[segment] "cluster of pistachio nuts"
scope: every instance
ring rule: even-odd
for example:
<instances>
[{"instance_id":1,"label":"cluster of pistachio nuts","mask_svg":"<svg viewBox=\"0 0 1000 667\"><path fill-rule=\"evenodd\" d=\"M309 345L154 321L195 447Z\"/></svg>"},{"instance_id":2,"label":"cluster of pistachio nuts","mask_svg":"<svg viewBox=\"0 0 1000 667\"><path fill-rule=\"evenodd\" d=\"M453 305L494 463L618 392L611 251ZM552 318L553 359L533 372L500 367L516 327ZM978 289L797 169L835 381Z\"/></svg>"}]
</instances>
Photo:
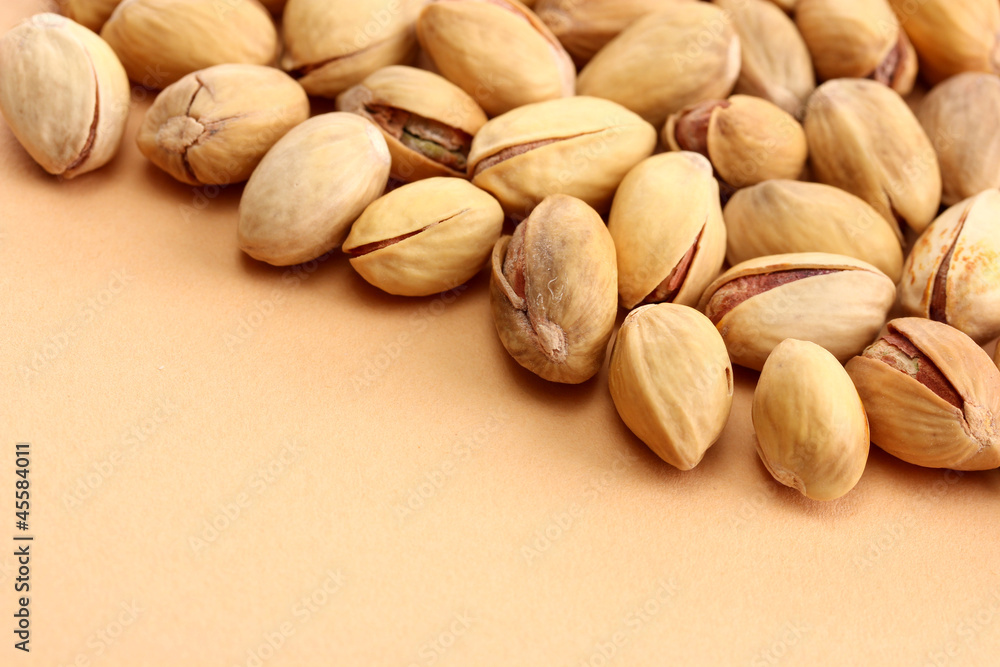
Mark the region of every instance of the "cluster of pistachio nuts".
<instances>
[{"instance_id":1,"label":"cluster of pistachio nuts","mask_svg":"<svg viewBox=\"0 0 1000 667\"><path fill-rule=\"evenodd\" d=\"M585 383L603 368L621 309L628 311L610 352L609 390L624 423L664 460L683 470L697 465L728 423L734 392L733 363L760 372L752 407L757 451L774 478L814 499L834 499L852 490L864 471L870 443L916 465L971 470L1000 467L1000 371L981 346L1000 336L1000 7L997 0L541 0L61 0L63 13L32 16L0 39L0 110L25 150L49 173L72 178L110 162L122 142L130 105L130 82L159 92L135 138L142 155L179 181L196 186L244 182L236 234L241 250L278 267L308 261L340 247L364 280L396 296L428 296L457 287L489 266L491 311L501 343L521 366L552 382ZM336 111L311 115L310 96L335 99Z\"/></svg>"}]
</instances>

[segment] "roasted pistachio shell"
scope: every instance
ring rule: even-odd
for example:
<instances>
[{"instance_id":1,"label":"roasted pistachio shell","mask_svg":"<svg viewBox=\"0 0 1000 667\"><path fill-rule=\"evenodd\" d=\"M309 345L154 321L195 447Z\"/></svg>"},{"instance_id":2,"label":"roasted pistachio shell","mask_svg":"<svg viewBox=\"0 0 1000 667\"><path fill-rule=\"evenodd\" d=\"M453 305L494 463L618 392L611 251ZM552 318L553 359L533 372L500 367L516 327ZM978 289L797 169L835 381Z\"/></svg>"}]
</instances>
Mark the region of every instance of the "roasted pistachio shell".
<instances>
[{"instance_id":1,"label":"roasted pistachio shell","mask_svg":"<svg viewBox=\"0 0 1000 667\"><path fill-rule=\"evenodd\" d=\"M468 162L469 173L474 184L496 196L507 214L518 219L526 217L537 204L550 194L563 193L582 199L603 214L609 209L615 190L630 169L653 152L656 142L656 130L636 114L609 100L577 96L523 106L491 120L483 126L473 141Z\"/></svg>"},{"instance_id":2,"label":"roasted pistachio shell","mask_svg":"<svg viewBox=\"0 0 1000 667\"><path fill-rule=\"evenodd\" d=\"M471 95L489 115L495 116L527 104L574 95L576 71L569 55L545 24L528 8L516 0L433 0L421 12L417 25L417 34L422 47L442 74Z\"/></svg>"},{"instance_id":3,"label":"roasted pistachio shell","mask_svg":"<svg viewBox=\"0 0 1000 667\"><path fill-rule=\"evenodd\" d=\"M424 0L288 0L283 16L283 31L285 51L281 61L282 68L291 73L310 94L333 98L382 67L412 62L418 52L414 24Z\"/></svg>"},{"instance_id":4,"label":"roasted pistachio shell","mask_svg":"<svg viewBox=\"0 0 1000 667\"><path fill-rule=\"evenodd\" d=\"M580 73L578 84L579 94L611 99L630 109L658 127L674 112L701 101L727 97L732 90L740 71L740 41L725 12L709 3L692 3L679 9L651 14L635 22L604 47Z\"/></svg>"},{"instance_id":5,"label":"roasted pistachio shell","mask_svg":"<svg viewBox=\"0 0 1000 667\"><path fill-rule=\"evenodd\" d=\"M917 117L935 148L941 168L943 184L942 202L949 206L988 189L1000 187L1000 122L989 120L1000 118L1000 78L991 74L965 73L954 76L936 86L923 100L918 108Z\"/></svg>"},{"instance_id":6,"label":"roasted pistachio shell","mask_svg":"<svg viewBox=\"0 0 1000 667\"><path fill-rule=\"evenodd\" d=\"M873 264L896 283L902 275L903 254L898 237L898 226L889 223L864 201L838 188L821 184L787 180L769 180L754 186L737 191L723 210L728 239L727 260L733 265L758 257L785 253L820 252L846 255Z\"/></svg>"},{"instance_id":7,"label":"roasted pistachio shell","mask_svg":"<svg viewBox=\"0 0 1000 667\"><path fill-rule=\"evenodd\" d=\"M726 100L709 100L684 109L670 116L664 128L662 141L669 150L690 150L707 156L722 182L733 188L741 188L772 179L795 179L803 173L808 155L808 146L803 128L793 116L767 100L745 95L735 95Z\"/></svg>"},{"instance_id":8,"label":"roasted pistachio shell","mask_svg":"<svg viewBox=\"0 0 1000 667\"><path fill-rule=\"evenodd\" d=\"M811 342L788 339L778 345L765 362L753 398L752 417L758 454L772 476L782 484L796 489L811 499L825 501L841 497L854 488L864 472L869 452L869 428L864 408L853 382L839 361L825 349Z\"/></svg>"},{"instance_id":9,"label":"roasted pistachio shell","mask_svg":"<svg viewBox=\"0 0 1000 667\"><path fill-rule=\"evenodd\" d=\"M923 231L937 213L941 195L941 173L933 146L911 110L897 93L873 81L861 79L834 79L821 85L810 99L804 124L810 152L810 162L817 180L843 189L865 200L890 222L907 225L917 232Z\"/></svg>"},{"instance_id":10,"label":"roasted pistachio shell","mask_svg":"<svg viewBox=\"0 0 1000 667\"><path fill-rule=\"evenodd\" d=\"M240 248L252 257L279 266L291 265L311 260L339 246L347 235L350 227L368 205L383 193L388 182L391 158L382 134L371 122L353 114L336 112L316 116L299 125L279 140L265 156L247 183L240 204L238 234Z\"/></svg>"},{"instance_id":11,"label":"roasted pistachio shell","mask_svg":"<svg viewBox=\"0 0 1000 667\"><path fill-rule=\"evenodd\" d=\"M923 317L946 323L962 331L981 344L1000 336L1000 218L1000 190L991 189L951 207L931 224L915 244L906 262L900 290L900 302L906 314Z\"/></svg>"},{"instance_id":12,"label":"roasted pistachio shell","mask_svg":"<svg viewBox=\"0 0 1000 667\"><path fill-rule=\"evenodd\" d=\"M630 171L619 187L611 210L608 227L615 244L618 261L618 288L621 305L630 309L638 305L667 301L694 307L705 288L720 273L725 253L725 232L719 201L718 185L713 176L711 166L703 156L689 152L659 154L645 160Z\"/></svg>"},{"instance_id":13,"label":"roasted pistachio shell","mask_svg":"<svg viewBox=\"0 0 1000 667\"><path fill-rule=\"evenodd\" d=\"M871 78L892 88L904 96L912 90L918 67L916 54L887 0L799 0L795 12L795 21L811 53L819 77L825 80L837 78Z\"/></svg>"},{"instance_id":14,"label":"roasted pistachio shell","mask_svg":"<svg viewBox=\"0 0 1000 667\"><path fill-rule=\"evenodd\" d=\"M277 50L277 33L270 15L256 0L226 0L223 5L202 0L123 0L102 28L101 35L117 53L130 79L142 85L153 88L162 88L195 71L219 64L236 63L267 65L274 60Z\"/></svg>"},{"instance_id":15,"label":"roasted pistachio shell","mask_svg":"<svg viewBox=\"0 0 1000 667\"><path fill-rule=\"evenodd\" d=\"M126 125L130 104L130 92L127 77L115 53L93 32L62 16L46 13L31 17L7 32L0 40L0 110L17 139L34 160L49 173L69 178L94 170L106 164L117 154Z\"/></svg>"},{"instance_id":16,"label":"roasted pistachio shell","mask_svg":"<svg viewBox=\"0 0 1000 667\"><path fill-rule=\"evenodd\" d=\"M155 164L178 180L193 185L216 184L223 185L247 180L268 150L289 130L308 119L311 108L306 93L293 79L275 68L253 65L228 64L216 66L188 75L165 89L157 98L147 113L137 138L139 150Z\"/></svg>"},{"instance_id":17,"label":"roasted pistachio shell","mask_svg":"<svg viewBox=\"0 0 1000 667\"><path fill-rule=\"evenodd\" d=\"M850 257L823 253L797 253L756 258L736 265L713 282L703 294L699 307L719 329L734 363L759 371L771 351L787 337L814 342L828 350L839 360L844 361L857 354L875 338L895 300L896 293L893 281L872 265Z\"/></svg>"},{"instance_id":18,"label":"roasted pistachio shell","mask_svg":"<svg viewBox=\"0 0 1000 667\"><path fill-rule=\"evenodd\" d=\"M355 222L343 246L344 252L351 256L350 263L368 282L391 294L406 296L427 296L455 288L475 276L486 263L502 231L504 215L496 200L463 179L447 178L432 178L403 186L374 201Z\"/></svg>"},{"instance_id":19,"label":"roasted pistachio shell","mask_svg":"<svg viewBox=\"0 0 1000 667\"><path fill-rule=\"evenodd\" d=\"M806 101L816 86L811 56L801 35L792 20L774 3L768 0L713 0L713 2L730 15L741 45L741 70L733 92L757 96L768 100L797 117L802 117Z\"/></svg>"},{"instance_id":20,"label":"roasted pistachio shell","mask_svg":"<svg viewBox=\"0 0 1000 667\"><path fill-rule=\"evenodd\" d=\"M565 195L552 195L544 200L517 228L513 236L502 237L494 248L492 257L491 304L496 329L505 348L520 365L547 380L572 384L584 382L594 376L603 364L617 314L617 276L614 245L605 225L596 212L581 200Z\"/></svg>"},{"instance_id":21,"label":"roasted pistachio shell","mask_svg":"<svg viewBox=\"0 0 1000 667\"><path fill-rule=\"evenodd\" d=\"M467 177L468 157L473 138L487 120L486 115L472 97L439 75L427 71L405 66L389 66L369 75L364 81L341 94L337 99L337 109L358 114L372 121L381 129L393 157L392 177L405 182L438 176Z\"/></svg>"},{"instance_id":22,"label":"roasted pistachio shell","mask_svg":"<svg viewBox=\"0 0 1000 667\"><path fill-rule=\"evenodd\" d=\"M636 309L628 315L619 331L612 351L609 372L610 392L619 414L631 431L665 461L682 470L690 470L698 464L723 431L731 410L734 388L732 368L722 339L706 317L692 308L676 304L651 304Z\"/></svg>"},{"instance_id":23,"label":"roasted pistachio shell","mask_svg":"<svg viewBox=\"0 0 1000 667\"><path fill-rule=\"evenodd\" d=\"M847 370L859 391L869 419L872 442L895 457L920 466L961 470L984 470L1000 467L1000 373L983 349L963 333L945 324L921 318L901 318L888 323L885 334L859 356L847 362Z\"/></svg>"},{"instance_id":24,"label":"roasted pistachio shell","mask_svg":"<svg viewBox=\"0 0 1000 667\"><path fill-rule=\"evenodd\" d=\"M98 32L122 0L57 0L63 14L92 31Z\"/></svg>"}]
</instances>

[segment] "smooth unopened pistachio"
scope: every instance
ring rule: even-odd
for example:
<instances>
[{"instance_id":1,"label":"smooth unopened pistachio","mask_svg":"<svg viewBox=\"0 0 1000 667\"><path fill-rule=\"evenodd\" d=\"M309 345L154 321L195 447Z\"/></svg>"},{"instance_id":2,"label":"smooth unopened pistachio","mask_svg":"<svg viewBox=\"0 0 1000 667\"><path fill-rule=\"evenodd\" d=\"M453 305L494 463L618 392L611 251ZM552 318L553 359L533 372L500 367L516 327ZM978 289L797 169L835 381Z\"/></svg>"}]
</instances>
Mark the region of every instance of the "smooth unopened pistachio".
<instances>
[{"instance_id":1,"label":"smooth unopened pistachio","mask_svg":"<svg viewBox=\"0 0 1000 667\"><path fill-rule=\"evenodd\" d=\"M945 324L921 318L902 318L891 321L882 336L859 356L847 362L847 370L859 392L869 419L872 442L895 457L920 466L961 470L984 470L1000 467L1000 372L983 349L963 333Z\"/></svg>"},{"instance_id":2,"label":"smooth unopened pistachio","mask_svg":"<svg viewBox=\"0 0 1000 667\"><path fill-rule=\"evenodd\" d=\"M540 203L528 218L518 225L513 236L502 237L492 251L491 303L495 326L505 348L520 365L547 380L572 384L584 382L594 376L603 364L617 314L617 276L614 244L604 223L595 211L581 200L565 195L552 195Z\"/></svg>"},{"instance_id":3,"label":"smooth unopened pistachio","mask_svg":"<svg viewBox=\"0 0 1000 667\"><path fill-rule=\"evenodd\" d=\"M309 117L310 107L306 93L294 80L275 68L253 65L228 64L216 66L190 74L165 89L157 98L147 113L137 138L139 150L155 164L178 180L193 185L237 183L246 180L269 149L286 133Z\"/></svg>"},{"instance_id":4,"label":"smooth unopened pistachio","mask_svg":"<svg viewBox=\"0 0 1000 667\"><path fill-rule=\"evenodd\" d=\"M753 397L752 416L757 452L768 470L776 480L815 500L831 500L841 497L853 489L864 472L869 452L869 427L861 400L851 379L839 361L825 349L811 342L788 339L778 345L765 362Z\"/></svg>"},{"instance_id":5,"label":"smooth unopened pistachio","mask_svg":"<svg viewBox=\"0 0 1000 667\"><path fill-rule=\"evenodd\" d=\"M69 18L89 29L98 32L122 0L57 0L61 11Z\"/></svg>"},{"instance_id":6,"label":"smooth unopened pistachio","mask_svg":"<svg viewBox=\"0 0 1000 667\"><path fill-rule=\"evenodd\" d=\"M93 32L63 16L47 13L31 17L10 30L0 40L0 110L17 139L34 160L49 173L69 178L94 170L106 164L117 154L125 128L130 108L130 92L127 77L115 53Z\"/></svg>"}]
</instances>

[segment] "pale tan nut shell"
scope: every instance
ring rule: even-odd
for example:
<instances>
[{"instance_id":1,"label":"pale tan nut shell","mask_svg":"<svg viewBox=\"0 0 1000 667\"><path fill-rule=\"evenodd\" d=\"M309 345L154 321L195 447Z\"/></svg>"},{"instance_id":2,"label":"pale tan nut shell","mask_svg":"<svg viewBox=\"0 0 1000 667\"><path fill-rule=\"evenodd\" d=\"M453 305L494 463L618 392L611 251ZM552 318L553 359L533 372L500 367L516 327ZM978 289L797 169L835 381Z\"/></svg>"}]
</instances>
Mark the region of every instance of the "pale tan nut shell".
<instances>
[{"instance_id":1,"label":"pale tan nut shell","mask_svg":"<svg viewBox=\"0 0 1000 667\"><path fill-rule=\"evenodd\" d=\"M283 14L282 30L286 49L281 60L282 68L290 72L311 95L333 98L382 67L412 63L417 53L415 22L424 0L289 0Z\"/></svg>"},{"instance_id":2,"label":"pale tan nut shell","mask_svg":"<svg viewBox=\"0 0 1000 667\"><path fill-rule=\"evenodd\" d=\"M605 98L619 103L637 113L659 128L670 114L699 101L726 97L731 92L740 73L740 42L725 12L708 3L692 3L684 8L655 13L638 20L620 34L599 52L580 73L577 86L579 94Z\"/></svg>"},{"instance_id":3,"label":"pale tan nut shell","mask_svg":"<svg viewBox=\"0 0 1000 667\"><path fill-rule=\"evenodd\" d=\"M582 199L600 213L606 213L610 207L615 191L628 171L653 152L657 141L657 131L639 116L614 102L593 97L577 96L523 106L489 121L474 138L469 157L469 172L472 182L497 198L508 215L521 220L548 195L562 193Z\"/></svg>"},{"instance_id":4,"label":"pale tan nut shell","mask_svg":"<svg viewBox=\"0 0 1000 667\"><path fill-rule=\"evenodd\" d=\"M468 178L465 168L459 169L409 147L383 124L383 119L378 112L378 108L389 108L443 125L471 140L487 121L486 115L472 97L439 75L424 70L403 66L390 66L376 71L359 84L342 93L337 99L337 109L358 114L370 120L380 127L389 147L393 162L391 177L406 182L435 177L453 177Z\"/></svg>"},{"instance_id":5,"label":"pale tan nut shell","mask_svg":"<svg viewBox=\"0 0 1000 667\"><path fill-rule=\"evenodd\" d=\"M933 146L911 110L898 94L883 85L864 79L835 79L821 85L810 99L804 125L810 151L810 163L817 181L841 188L864 199L891 223L905 224L919 233L933 220L939 207L941 194L941 173Z\"/></svg>"},{"instance_id":6,"label":"pale tan nut shell","mask_svg":"<svg viewBox=\"0 0 1000 667\"><path fill-rule=\"evenodd\" d=\"M677 282L671 302L694 307L704 290L720 272L724 261L726 237L719 200L719 189L707 159L695 153L679 152L658 155L646 159L628 173L618 190L611 210L608 227L615 244L618 262L619 297L622 306L628 309L647 302L664 282Z\"/></svg>"},{"instance_id":7,"label":"pale tan nut shell","mask_svg":"<svg viewBox=\"0 0 1000 667\"><path fill-rule=\"evenodd\" d=\"M5 34L0 41L0 110L15 136L32 158L49 173L69 179L104 166L117 154L126 125L130 107L130 90L125 72L113 51L96 34L66 18L55 14L39 14L25 20Z\"/></svg>"},{"instance_id":8,"label":"pale tan nut shell","mask_svg":"<svg viewBox=\"0 0 1000 667\"><path fill-rule=\"evenodd\" d=\"M316 258L340 245L354 222L369 204L383 193L387 184L391 160L385 141L377 128L367 120L353 114L336 112L316 116L294 128L273 146L257 167L246 186L240 204L238 235L240 248L253 258L279 266L293 265Z\"/></svg>"},{"instance_id":9,"label":"pale tan nut shell","mask_svg":"<svg viewBox=\"0 0 1000 667\"><path fill-rule=\"evenodd\" d=\"M915 244L905 264L899 295L904 313L944 322L962 331L978 343L984 344L1000 335L1000 190L991 189L951 207L929 226Z\"/></svg>"},{"instance_id":10,"label":"pale tan nut shell","mask_svg":"<svg viewBox=\"0 0 1000 667\"><path fill-rule=\"evenodd\" d=\"M949 206L988 189L1000 187L1000 122L989 122L1000 117L1000 77L978 73L963 73L955 76L936 86L922 101L917 112L917 117L935 148L941 168L943 183L942 203Z\"/></svg>"},{"instance_id":11,"label":"pale tan nut shell","mask_svg":"<svg viewBox=\"0 0 1000 667\"><path fill-rule=\"evenodd\" d=\"M99 32L101 28L122 0L58 0L61 12L74 21L95 32Z\"/></svg>"},{"instance_id":12,"label":"pale tan nut shell","mask_svg":"<svg viewBox=\"0 0 1000 667\"><path fill-rule=\"evenodd\" d=\"M766 99L799 118L804 112L806 101L816 87L816 82L811 57L801 35L792 20L770 0L712 0L716 4L730 15L741 44L741 70L734 89L735 93L752 95Z\"/></svg>"},{"instance_id":13,"label":"pale tan nut shell","mask_svg":"<svg viewBox=\"0 0 1000 667\"><path fill-rule=\"evenodd\" d=\"M711 284L702 296L699 307L716 325L724 340L734 363L759 371L773 349L787 337L817 343L832 353L838 360L845 361L863 350L875 337L885 321L896 296L895 284L874 266L850 257L823 253L797 253L756 258L734 266ZM809 276L766 289L730 294L724 288L737 279L796 271L831 271L825 274Z\"/></svg>"},{"instance_id":14,"label":"pale tan nut shell","mask_svg":"<svg viewBox=\"0 0 1000 667\"><path fill-rule=\"evenodd\" d=\"M367 282L391 294L406 296L426 296L453 289L474 277L487 262L503 228L504 214L496 200L463 179L449 178L431 178L407 185L392 191L370 204L354 224L342 250L351 256L350 263Z\"/></svg>"},{"instance_id":15,"label":"pale tan nut shell","mask_svg":"<svg viewBox=\"0 0 1000 667\"><path fill-rule=\"evenodd\" d=\"M515 235L502 237L493 249L490 296L494 321L500 340L510 355L524 368L549 381L572 384L582 383L596 375L603 365L617 315L617 275L614 244L604 223L594 210L578 199L565 195L552 195L544 200L515 231Z\"/></svg>"},{"instance_id":16,"label":"pale tan nut shell","mask_svg":"<svg viewBox=\"0 0 1000 667\"><path fill-rule=\"evenodd\" d=\"M640 307L629 313L619 331L612 350L609 372L610 393L620 416L630 430L663 460L681 470L690 470L700 463L708 449L716 442L726 425L731 409L734 390L733 371L724 343L712 324L704 315L689 307L676 304L653 304Z\"/></svg>"},{"instance_id":17,"label":"pale tan nut shell","mask_svg":"<svg viewBox=\"0 0 1000 667\"><path fill-rule=\"evenodd\" d=\"M516 0L433 0L423 9L417 23L417 35L422 47L443 75L471 95L491 117L524 105L574 95L577 72L569 55L548 28L532 11Z\"/></svg>"},{"instance_id":18,"label":"pale tan nut shell","mask_svg":"<svg viewBox=\"0 0 1000 667\"><path fill-rule=\"evenodd\" d=\"M904 259L897 226L888 222L863 200L840 189L827 185L788 180L769 180L754 186L737 191L729 201L723 211L727 232L727 260L733 265L758 257L785 253L820 252L851 256L876 266L894 282L900 281Z\"/></svg>"},{"instance_id":19,"label":"pale tan nut shell","mask_svg":"<svg viewBox=\"0 0 1000 667\"><path fill-rule=\"evenodd\" d=\"M919 466L960 470L986 470L1000 467L1000 372L982 348L960 331L941 323L921 318L900 318L887 324L887 333L901 335L941 373L946 394L949 388L957 398L957 407L917 378L882 361L878 341L864 355L849 360L847 369L863 401L869 420L872 442L893 456ZM928 372L923 363L916 363L912 371Z\"/></svg>"},{"instance_id":20,"label":"pale tan nut shell","mask_svg":"<svg viewBox=\"0 0 1000 667\"><path fill-rule=\"evenodd\" d=\"M270 15L257 0L226 0L222 4L200 0L123 0L102 28L101 35L117 53L130 79L146 87L161 89L188 74L217 64L238 63L265 65L273 62L277 51L277 33Z\"/></svg>"},{"instance_id":21,"label":"pale tan nut shell","mask_svg":"<svg viewBox=\"0 0 1000 667\"><path fill-rule=\"evenodd\" d=\"M215 66L186 76L162 91L148 111L137 137L137 144L144 156L179 181L193 185L217 184L224 185L247 180L266 153L284 134L309 118L310 106L306 93L295 81L278 69L256 65L229 64Z\"/></svg>"},{"instance_id":22,"label":"pale tan nut shell","mask_svg":"<svg viewBox=\"0 0 1000 667\"><path fill-rule=\"evenodd\" d=\"M727 100L706 101L671 115L664 128L661 140L669 150L697 150L708 157L721 181L732 188L742 188L773 179L796 179L804 172L808 155L808 147L804 130L793 116L767 100L745 95L734 95ZM698 147L679 144L685 137L678 131L688 123L689 116L694 116L698 125ZM707 114L707 125L703 123Z\"/></svg>"},{"instance_id":23,"label":"pale tan nut shell","mask_svg":"<svg viewBox=\"0 0 1000 667\"><path fill-rule=\"evenodd\" d=\"M812 500L828 501L842 497L854 488L864 472L869 452L869 427L862 403L854 384L839 361L823 348L810 342L787 339L778 345L765 362L753 396L752 416L757 452L768 471L780 483L796 489Z\"/></svg>"}]
</instances>

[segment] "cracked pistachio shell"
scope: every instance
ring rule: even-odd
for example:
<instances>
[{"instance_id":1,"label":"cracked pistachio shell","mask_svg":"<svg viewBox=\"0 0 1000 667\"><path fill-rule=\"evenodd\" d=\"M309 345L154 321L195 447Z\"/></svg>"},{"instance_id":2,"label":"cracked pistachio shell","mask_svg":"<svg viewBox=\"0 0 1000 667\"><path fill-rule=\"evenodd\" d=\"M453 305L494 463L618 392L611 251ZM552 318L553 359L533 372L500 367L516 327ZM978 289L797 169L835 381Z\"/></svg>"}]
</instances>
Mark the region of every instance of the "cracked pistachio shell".
<instances>
[{"instance_id":1,"label":"cracked pistachio shell","mask_svg":"<svg viewBox=\"0 0 1000 667\"><path fill-rule=\"evenodd\" d=\"M860 352L874 339L885 321L896 296L895 284L874 266L850 257L824 253L796 253L755 258L734 266L711 284L703 294L699 307L717 327L726 343L734 363L760 371L770 352L786 338L810 341L822 346L843 362Z\"/></svg>"},{"instance_id":2,"label":"cracked pistachio shell","mask_svg":"<svg viewBox=\"0 0 1000 667\"><path fill-rule=\"evenodd\" d=\"M730 14L741 45L741 70L734 89L735 93L751 95L769 100L787 112L800 117L809 96L816 87L813 65L810 54L802 37L792 20L770 0L713 0L714 4Z\"/></svg>"},{"instance_id":3,"label":"cracked pistachio shell","mask_svg":"<svg viewBox=\"0 0 1000 667\"><path fill-rule=\"evenodd\" d=\"M98 32L122 0L58 0L60 10L64 15L91 30Z\"/></svg>"},{"instance_id":4,"label":"cracked pistachio shell","mask_svg":"<svg viewBox=\"0 0 1000 667\"><path fill-rule=\"evenodd\" d=\"M264 157L247 183L240 203L238 233L240 248L253 258L279 266L293 265L314 259L339 246L347 235L351 225L371 202L382 195L388 182L391 157L382 135L373 124L357 115L337 112L315 116L294 128L278 141Z\"/></svg>"},{"instance_id":5,"label":"cracked pistachio shell","mask_svg":"<svg viewBox=\"0 0 1000 667\"><path fill-rule=\"evenodd\" d=\"M871 78L892 88L904 96L912 90L918 67L916 54L887 0L799 0L795 12L795 21L810 51L819 77L825 80L837 78Z\"/></svg>"},{"instance_id":6,"label":"cracked pistachio shell","mask_svg":"<svg viewBox=\"0 0 1000 667\"><path fill-rule=\"evenodd\" d=\"M803 128L793 116L767 100L746 95L735 95L726 100L710 100L686 108L670 116L664 128L662 139L669 151L687 150L700 153L708 157L720 180L732 188L741 188L772 179L796 179L804 171L808 154L808 146Z\"/></svg>"},{"instance_id":7,"label":"cracked pistachio shell","mask_svg":"<svg viewBox=\"0 0 1000 667\"><path fill-rule=\"evenodd\" d=\"M578 94L606 98L619 103L637 113L659 128L669 115L687 106L701 101L727 97L732 90L740 72L740 41L726 13L714 5L699 2L677 9L650 14L632 24L604 47L583 69L578 78Z\"/></svg>"},{"instance_id":8,"label":"cracked pistachio shell","mask_svg":"<svg viewBox=\"0 0 1000 667\"><path fill-rule=\"evenodd\" d=\"M729 201L723 212L728 238L727 259L733 265L761 256L803 252L823 252L850 256L875 265L895 283L901 278L904 258L897 227L889 223L868 204L859 198L835 187L821 184L787 180L769 180L754 186L737 191Z\"/></svg>"},{"instance_id":9,"label":"cracked pistachio shell","mask_svg":"<svg viewBox=\"0 0 1000 667\"><path fill-rule=\"evenodd\" d=\"M358 114L370 120L380 128L392 154L392 178L406 182L441 176L467 178L468 155L473 138L487 120L486 115L471 96L439 75L424 70L403 66L389 66L369 75L364 81L341 94L337 99L337 109Z\"/></svg>"},{"instance_id":10,"label":"cracked pistachio shell","mask_svg":"<svg viewBox=\"0 0 1000 667\"><path fill-rule=\"evenodd\" d=\"M289 130L308 119L310 108L306 93L294 80L276 68L254 65L229 64L215 66L186 76L162 91L148 111L137 138L139 150L155 164L179 181L193 185L217 184L223 185L247 180L267 151Z\"/></svg>"},{"instance_id":11,"label":"cracked pistachio shell","mask_svg":"<svg viewBox=\"0 0 1000 667\"><path fill-rule=\"evenodd\" d=\"M873 81L861 79L834 79L821 85L810 99L804 125L810 152L810 163L817 180L855 194L869 203L889 222L908 226L919 233L933 220L939 207L941 195L941 173L933 146L911 110L896 92Z\"/></svg>"},{"instance_id":12,"label":"cracked pistachio shell","mask_svg":"<svg viewBox=\"0 0 1000 667\"><path fill-rule=\"evenodd\" d=\"M288 0L283 16L282 26L285 49L280 65L296 78L309 94L333 98L382 67L410 63L415 59L417 50L415 23L418 12L423 4L423 0Z\"/></svg>"},{"instance_id":13,"label":"cracked pistachio shell","mask_svg":"<svg viewBox=\"0 0 1000 667\"><path fill-rule=\"evenodd\" d=\"M603 364L617 315L617 275L614 244L603 221L593 209L580 199L558 194L545 198L516 229L513 236L503 236L493 249L490 295L494 322L501 342L512 357L523 367L549 381L571 384L583 383L598 373Z\"/></svg>"},{"instance_id":14,"label":"cracked pistachio shell","mask_svg":"<svg viewBox=\"0 0 1000 667\"><path fill-rule=\"evenodd\" d=\"M720 273L724 259L726 240L719 199L719 190L710 165L703 156L689 152L660 154L646 159L629 172L618 189L610 214L608 228L615 243L618 265L618 287L621 306L630 309L642 304L666 301L689 306L696 305L704 289Z\"/></svg>"},{"instance_id":15,"label":"cracked pistachio shell","mask_svg":"<svg viewBox=\"0 0 1000 667\"><path fill-rule=\"evenodd\" d=\"M619 414L629 429L663 460L681 470L689 470L697 466L725 428L731 409L734 390L733 373L725 345L718 332L704 315L689 307L676 304L651 304L640 307L628 314L619 331L612 351L609 370L610 392Z\"/></svg>"},{"instance_id":16,"label":"cracked pistachio shell","mask_svg":"<svg viewBox=\"0 0 1000 667\"><path fill-rule=\"evenodd\" d=\"M958 73L969 71L1000 73L1000 3L994 0L889 0L918 54L921 74L933 85Z\"/></svg>"},{"instance_id":17,"label":"cracked pistachio shell","mask_svg":"<svg viewBox=\"0 0 1000 667\"><path fill-rule=\"evenodd\" d=\"M853 382L839 361L825 349L811 342L787 339L775 348L763 366L753 397L752 418L758 455L775 480L797 490L810 499L824 501L840 498L854 488L864 472L869 452L869 428L864 408Z\"/></svg>"},{"instance_id":18,"label":"cracked pistachio shell","mask_svg":"<svg viewBox=\"0 0 1000 667\"><path fill-rule=\"evenodd\" d=\"M991 189L951 207L929 226L917 241L907 259L900 288L900 301L905 313L946 323L960 330L980 344L984 344L1000 335L1000 219L1000 190Z\"/></svg>"},{"instance_id":19,"label":"cracked pistachio shell","mask_svg":"<svg viewBox=\"0 0 1000 667\"><path fill-rule=\"evenodd\" d=\"M882 336L861 355L849 361L846 368L859 392L869 419L872 442L893 456L920 466L961 470L985 470L1000 467L1000 372L983 349L963 333L945 324L921 318L901 318L890 322Z\"/></svg>"},{"instance_id":20,"label":"cracked pistachio shell","mask_svg":"<svg viewBox=\"0 0 1000 667\"><path fill-rule=\"evenodd\" d=\"M47 13L36 15L23 21L0 38L0 110L17 139L34 160L49 173L69 178L100 168L117 154L126 125L130 104L130 91L126 75L115 53L93 32L62 16Z\"/></svg>"},{"instance_id":21,"label":"cracked pistachio shell","mask_svg":"<svg viewBox=\"0 0 1000 667\"><path fill-rule=\"evenodd\" d=\"M936 86L923 100L918 108L917 117L935 148L941 168L943 187L942 202L949 206L988 189L1000 187L1000 122L989 122L989 119L1000 119L1000 77L979 73L963 73L955 76Z\"/></svg>"},{"instance_id":22,"label":"cracked pistachio shell","mask_svg":"<svg viewBox=\"0 0 1000 667\"><path fill-rule=\"evenodd\" d=\"M491 117L524 105L573 95L575 91L576 71L570 56L545 24L528 8L516 0L434 0L426 5L417 21L417 35L422 47L442 74L472 96Z\"/></svg>"},{"instance_id":23,"label":"cracked pistachio shell","mask_svg":"<svg viewBox=\"0 0 1000 667\"><path fill-rule=\"evenodd\" d=\"M391 294L406 296L426 296L453 289L474 277L486 263L502 231L504 217L501 207L492 197L463 179L449 178L431 178L400 187L371 203L354 224L343 246L344 252L351 256L350 263L367 282Z\"/></svg>"},{"instance_id":24,"label":"cracked pistachio shell","mask_svg":"<svg viewBox=\"0 0 1000 667\"><path fill-rule=\"evenodd\" d=\"M102 28L101 35L118 55L130 79L146 87L163 88L188 74L217 64L238 63L265 65L273 61L277 52L277 33L270 15L257 0L227 0L222 4L200 0L123 0Z\"/></svg>"},{"instance_id":25,"label":"cracked pistachio shell","mask_svg":"<svg viewBox=\"0 0 1000 667\"><path fill-rule=\"evenodd\" d=\"M472 141L468 167L473 183L496 197L508 215L520 219L526 217L537 204L550 194L567 194L582 199L602 214L608 211L616 189L629 170L653 152L657 141L656 130L636 114L613 102L597 98L577 96L523 106L487 122Z\"/></svg>"}]
</instances>

